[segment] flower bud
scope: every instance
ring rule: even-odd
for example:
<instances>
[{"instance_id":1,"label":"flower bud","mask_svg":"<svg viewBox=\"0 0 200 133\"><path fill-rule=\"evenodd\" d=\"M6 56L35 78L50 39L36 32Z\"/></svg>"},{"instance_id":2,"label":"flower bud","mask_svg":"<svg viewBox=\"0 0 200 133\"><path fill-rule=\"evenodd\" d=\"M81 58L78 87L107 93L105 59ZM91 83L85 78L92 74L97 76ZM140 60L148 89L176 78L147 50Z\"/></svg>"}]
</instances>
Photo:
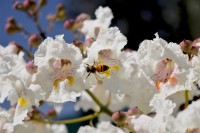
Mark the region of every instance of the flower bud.
<instances>
[{"instance_id":1,"label":"flower bud","mask_svg":"<svg viewBox=\"0 0 200 133\"><path fill-rule=\"evenodd\" d=\"M32 34L28 39L29 44L31 48L34 47L38 46L41 42L42 40L40 36L41 35L36 34Z\"/></svg>"},{"instance_id":2,"label":"flower bud","mask_svg":"<svg viewBox=\"0 0 200 133\"><path fill-rule=\"evenodd\" d=\"M181 48L181 50L182 50L184 54L186 54L190 52L192 47L192 41L188 40L184 40L179 44Z\"/></svg>"},{"instance_id":3,"label":"flower bud","mask_svg":"<svg viewBox=\"0 0 200 133\"><path fill-rule=\"evenodd\" d=\"M70 30L74 30L75 29L74 24L75 24L75 20L71 19L67 20L66 20L64 24L64 28Z\"/></svg>"},{"instance_id":4,"label":"flower bud","mask_svg":"<svg viewBox=\"0 0 200 133\"><path fill-rule=\"evenodd\" d=\"M127 116L138 115L142 114L142 111L136 107L132 107L134 108L130 108L127 112Z\"/></svg>"},{"instance_id":5,"label":"flower bud","mask_svg":"<svg viewBox=\"0 0 200 133\"><path fill-rule=\"evenodd\" d=\"M7 23L10 23L16 25L16 21L15 21L14 17L8 17L7 19Z\"/></svg>"},{"instance_id":6,"label":"flower bud","mask_svg":"<svg viewBox=\"0 0 200 133\"><path fill-rule=\"evenodd\" d=\"M90 15L89 15L85 13L82 13L76 17L76 21L83 21L91 19Z\"/></svg>"},{"instance_id":7,"label":"flower bud","mask_svg":"<svg viewBox=\"0 0 200 133\"><path fill-rule=\"evenodd\" d=\"M34 64L33 61L29 61L26 65L26 69L28 73L29 72L31 74L33 74L37 72L37 68Z\"/></svg>"},{"instance_id":8,"label":"flower bud","mask_svg":"<svg viewBox=\"0 0 200 133\"><path fill-rule=\"evenodd\" d=\"M64 20L66 17L66 11L64 6L65 5L61 3L57 5L56 18L58 20Z\"/></svg>"},{"instance_id":9,"label":"flower bud","mask_svg":"<svg viewBox=\"0 0 200 133\"><path fill-rule=\"evenodd\" d=\"M24 0L23 4L24 8L30 11L34 11L36 7L36 2L32 0Z\"/></svg>"},{"instance_id":10,"label":"flower bud","mask_svg":"<svg viewBox=\"0 0 200 133\"><path fill-rule=\"evenodd\" d=\"M79 48L82 53L84 49L84 47L83 42L79 41L73 41L73 45L74 45Z\"/></svg>"},{"instance_id":11,"label":"flower bud","mask_svg":"<svg viewBox=\"0 0 200 133\"><path fill-rule=\"evenodd\" d=\"M94 38L90 38L86 39L84 44L85 44L86 47L90 47L95 40Z\"/></svg>"},{"instance_id":12,"label":"flower bud","mask_svg":"<svg viewBox=\"0 0 200 133\"><path fill-rule=\"evenodd\" d=\"M18 1L15 1L12 6L13 6L13 8L17 10L21 10L21 11L26 9L24 8L23 4Z\"/></svg>"},{"instance_id":13,"label":"flower bud","mask_svg":"<svg viewBox=\"0 0 200 133\"><path fill-rule=\"evenodd\" d=\"M83 24L83 23L85 20L89 20L90 18L91 17L87 14L83 13L78 16L77 17L75 21L76 23L76 28L78 29L82 28Z\"/></svg>"},{"instance_id":14,"label":"flower bud","mask_svg":"<svg viewBox=\"0 0 200 133\"><path fill-rule=\"evenodd\" d=\"M5 48L9 53L17 54L24 49L16 42L14 41L10 42Z\"/></svg>"},{"instance_id":15,"label":"flower bud","mask_svg":"<svg viewBox=\"0 0 200 133\"><path fill-rule=\"evenodd\" d=\"M44 7L47 3L47 0L39 0L39 4L38 2L39 8L40 8Z\"/></svg>"},{"instance_id":16,"label":"flower bud","mask_svg":"<svg viewBox=\"0 0 200 133\"><path fill-rule=\"evenodd\" d=\"M6 32L11 35L15 33L17 30L16 25L9 23L7 23L5 27Z\"/></svg>"},{"instance_id":17,"label":"flower bud","mask_svg":"<svg viewBox=\"0 0 200 133\"><path fill-rule=\"evenodd\" d=\"M46 116L50 118L53 118L57 116L57 111L56 113L55 109L49 109L47 112Z\"/></svg>"},{"instance_id":18,"label":"flower bud","mask_svg":"<svg viewBox=\"0 0 200 133\"><path fill-rule=\"evenodd\" d=\"M121 111L117 111L119 112L115 112L112 116L112 120L119 126L121 126L125 124L126 120L127 117L125 112Z\"/></svg>"}]
</instances>

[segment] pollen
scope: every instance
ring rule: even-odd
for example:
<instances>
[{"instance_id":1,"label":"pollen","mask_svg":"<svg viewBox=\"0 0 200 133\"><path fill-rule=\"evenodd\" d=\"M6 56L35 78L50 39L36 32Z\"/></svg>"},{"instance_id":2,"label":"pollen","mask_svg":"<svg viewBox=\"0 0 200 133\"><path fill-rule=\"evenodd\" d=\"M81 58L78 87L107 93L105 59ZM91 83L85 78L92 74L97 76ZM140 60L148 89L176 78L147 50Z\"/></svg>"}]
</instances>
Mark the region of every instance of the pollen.
<instances>
[{"instance_id":1,"label":"pollen","mask_svg":"<svg viewBox=\"0 0 200 133\"><path fill-rule=\"evenodd\" d=\"M169 83L172 85L176 85L178 83L178 79L175 77L170 77L169 79Z\"/></svg>"},{"instance_id":2,"label":"pollen","mask_svg":"<svg viewBox=\"0 0 200 133\"><path fill-rule=\"evenodd\" d=\"M161 82L159 80L156 84L156 89L158 89L159 91L160 87Z\"/></svg>"},{"instance_id":3,"label":"pollen","mask_svg":"<svg viewBox=\"0 0 200 133\"><path fill-rule=\"evenodd\" d=\"M63 80L61 79L55 79L53 83L53 86L55 90L58 90L58 87L59 83Z\"/></svg>"},{"instance_id":4,"label":"pollen","mask_svg":"<svg viewBox=\"0 0 200 133\"><path fill-rule=\"evenodd\" d=\"M74 82L74 78L72 76L68 76L66 79L71 87L72 85L73 87Z\"/></svg>"},{"instance_id":5,"label":"pollen","mask_svg":"<svg viewBox=\"0 0 200 133\"><path fill-rule=\"evenodd\" d=\"M117 65L115 66L110 67L114 70L118 71L120 68L121 67Z\"/></svg>"},{"instance_id":6,"label":"pollen","mask_svg":"<svg viewBox=\"0 0 200 133\"><path fill-rule=\"evenodd\" d=\"M110 69L108 69L108 70L104 72L105 76L108 78L109 78L111 74Z\"/></svg>"},{"instance_id":7,"label":"pollen","mask_svg":"<svg viewBox=\"0 0 200 133\"><path fill-rule=\"evenodd\" d=\"M23 98L25 97L21 97L18 99L18 103L21 107L25 107L23 108L27 107L29 102L28 103L28 99Z\"/></svg>"}]
</instances>

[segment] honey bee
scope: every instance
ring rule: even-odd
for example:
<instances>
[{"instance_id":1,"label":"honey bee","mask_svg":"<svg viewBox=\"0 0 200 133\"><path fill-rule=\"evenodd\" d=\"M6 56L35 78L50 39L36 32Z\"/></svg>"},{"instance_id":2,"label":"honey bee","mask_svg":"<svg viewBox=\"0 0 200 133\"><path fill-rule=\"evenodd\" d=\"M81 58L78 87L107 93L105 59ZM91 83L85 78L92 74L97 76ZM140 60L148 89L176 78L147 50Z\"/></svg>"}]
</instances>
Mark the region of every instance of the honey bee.
<instances>
[{"instance_id":1,"label":"honey bee","mask_svg":"<svg viewBox=\"0 0 200 133\"><path fill-rule=\"evenodd\" d=\"M86 78L92 73L97 77L95 78L99 79L100 76L97 73L101 74L105 74L106 77L110 77L111 71L109 70L115 70L115 71L119 70L119 60L115 59L112 57L112 53L110 49L103 49L98 52L98 57L97 62L94 61L93 65L86 64L85 69L86 67L86 71L88 74Z\"/></svg>"},{"instance_id":2,"label":"honey bee","mask_svg":"<svg viewBox=\"0 0 200 133\"><path fill-rule=\"evenodd\" d=\"M96 72L101 73L103 73L107 71L107 69L108 71L110 67L107 65L97 63L99 64L96 64L95 61L93 65L86 64L87 66L86 65L86 70L88 74L86 78L92 73L96 75Z\"/></svg>"}]
</instances>

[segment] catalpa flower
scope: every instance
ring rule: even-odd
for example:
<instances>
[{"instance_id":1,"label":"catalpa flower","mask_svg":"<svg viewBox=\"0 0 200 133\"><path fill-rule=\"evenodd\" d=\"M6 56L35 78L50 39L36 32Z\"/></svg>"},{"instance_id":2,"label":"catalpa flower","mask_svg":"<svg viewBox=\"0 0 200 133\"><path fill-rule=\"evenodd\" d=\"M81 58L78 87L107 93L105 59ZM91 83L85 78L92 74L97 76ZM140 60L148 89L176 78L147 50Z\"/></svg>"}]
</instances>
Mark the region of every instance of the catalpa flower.
<instances>
[{"instance_id":1,"label":"catalpa flower","mask_svg":"<svg viewBox=\"0 0 200 133\"><path fill-rule=\"evenodd\" d=\"M18 124L23 124L24 119L27 117L27 113L32 110L32 106L39 106L39 101L44 99L44 94L40 86L36 85L30 85L29 88L26 89L21 82L19 82L17 83L18 87L22 87L20 89L22 90L18 91L18 96L17 94L18 99L16 104L16 108L14 112L13 113L13 118L9 122L5 124L5 128L10 131L12 132L15 126L20 125Z\"/></svg>"},{"instance_id":2,"label":"catalpa flower","mask_svg":"<svg viewBox=\"0 0 200 133\"><path fill-rule=\"evenodd\" d=\"M94 20L86 20L83 22L83 26L82 27L80 30L86 37L87 38L96 38L101 28L102 29L108 29L108 28L111 23L111 19L112 21L113 15L111 9L108 7L101 7L101 6L95 11L96 19Z\"/></svg>"},{"instance_id":3,"label":"catalpa flower","mask_svg":"<svg viewBox=\"0 0 200 133\"><path fill-rule=\"evenodd\" d=\"M81 76L77 71L80 65L82 60L82 56L79 49L73 45L65 43L64 38L63 40L63 35L56 36L56 38L54 41L52 38L47 38L39 47L34 56L34 62L37 67L37 72L34 76L34 80L33 78L34 83L40 85L43 90L46 94L46 98L44 98L49 100L50 101L59 103L67 101L76 101L76 97L80 96L80 92L83 87Z\"/></svg>"},{"instance_id":4,"label":"catalpa flower","mask_svg":"<svg viewBox=\"0 0 200 133\"><path fill-rule=\"evenodd\" d=\"M91 88L94 84L95 86L98 80L103 82L103 87L111 91L112 92L126 93L130 88L130 80L129 82L130 75L126 73L132 73L130 72L134 69L126 69L126 63L131 63L132 61L121 52L122 48L126 45L127 41L126 37L122 35L118 29L118 28L115 27L111 28L107 29L109 30L101 30L95 42L94 41L90 48L88 48L87 58L83 60L82 69L81 68L82 73L84 73L86 83L90 86L87 88Z\"/></svg>"},{"instance_id":5,"label":"catalpa flower","mask_svg":"<svg viewBox=\"0 0 200 133\"><path fill-rule=\"evenodd\" d=\"M200 100L199 100L197 101L192 102L192 104L191 104L184 110L178 113L179 114L175 117L172 117L170 123L169 122L169 127L171 130L171 132L176 133L184 133L182 132L189 133L193 131L194 133L195 131L198 132L200 131L200 114L199 116L200 112Z\"/></svg>"},{"instance_id":6,"label":"catalpa flower","mask_svg":"<svg viewBox=\"0 0 200 133\"><path fill-rule=\"evenodd\" d=\"M168 43L164 40L160 38L156 35L156 38L153 40L146 40L141 43L138 51L138 55L139 67L141 68L140 73L144 75L147 79L153 88L158 90L158 93L162 87L167 92L165 93L178 90L196 90L196 85L195 87L194 83L196 79L194 69L188 59L187 55L184 55L179 45L178 45L174 43ZM184 102L184 93L179 91L176 95L171 97L175 102L176 100L177 105Z\"/></svg>"},{"instance_id":7,"label":"catalpa flower","mask_svg":"<svg viewBox=\"0 0 200 133\"><path fill-rule=\"evenodd\" d=\"M12 108L11 109L7 111L8 110L0 109L0 132L3 133L12 133L10 132L17 133L27 133L27 132L31 133L35 133L39 132L44 133L57 133L55 132L63 133L67 133L67 130L65 125L57 125L55 124L51 125L47 124L39 123L35 121L23 121L25 122L21 125L17 125L13 128L10 123L11 122L13 121L14 117L15 110L16 109Z\"/></svg>"}]
</instances>

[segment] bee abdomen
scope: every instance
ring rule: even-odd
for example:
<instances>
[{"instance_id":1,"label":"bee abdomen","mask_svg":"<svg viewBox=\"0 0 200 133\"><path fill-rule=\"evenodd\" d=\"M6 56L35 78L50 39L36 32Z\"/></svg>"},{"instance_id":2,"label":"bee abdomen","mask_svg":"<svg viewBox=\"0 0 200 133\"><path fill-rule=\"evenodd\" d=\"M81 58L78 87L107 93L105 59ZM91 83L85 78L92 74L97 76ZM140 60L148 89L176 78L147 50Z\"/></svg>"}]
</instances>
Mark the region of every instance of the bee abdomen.
<instances>
[{"instance_id":1,"label":"bee abdomen","mask_svg":"<svg viewBox=\"0 0 200 133\"><path fill-rule=\"evenodd\" d=\"M103 72L108 70L109 68L109 66L105 65L99 65L96 67L98 72Z\"/></svg>"}]
</instances>

